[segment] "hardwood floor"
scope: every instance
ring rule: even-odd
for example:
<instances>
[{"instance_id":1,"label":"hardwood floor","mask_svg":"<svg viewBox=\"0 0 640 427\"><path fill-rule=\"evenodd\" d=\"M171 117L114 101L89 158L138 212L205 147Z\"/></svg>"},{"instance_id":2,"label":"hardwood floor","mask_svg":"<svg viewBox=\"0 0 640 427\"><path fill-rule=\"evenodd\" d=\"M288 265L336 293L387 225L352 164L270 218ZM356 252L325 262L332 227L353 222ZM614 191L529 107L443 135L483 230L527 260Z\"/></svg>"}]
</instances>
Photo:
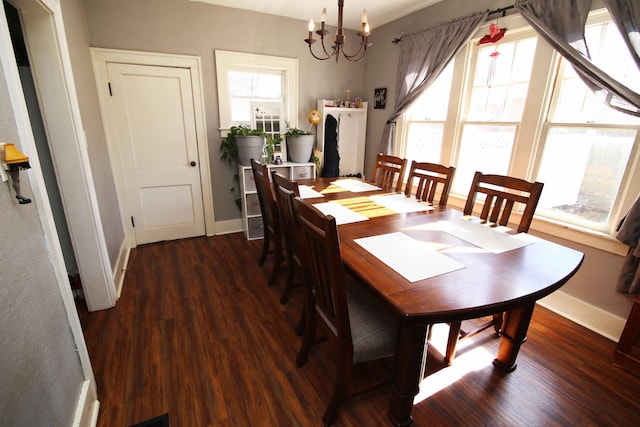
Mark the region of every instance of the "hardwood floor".
<instances>
[{"instance_id":1,"label":"hardwood floor","mask_svg":"<svg viewBox=\"0 0 640 427\"><path fill-rule=\"evenodd\" d=\"M262 241L247 241L242 233L223 236L195 238L138 247L132 250L121 298L114 309L89 314L81 302L77 304L98 388L100 407L98 426L128 426L168 412L171 426L319 426L330 394L335 368L330 347L321 343L314 347L305 366L297 369L294 362L300 342L294 331L301 306L301 289L294 289L286 306L278 302L284 275L270 289L267 284L269 261L261 269L257 264ZM640 378L611 364L615 344L539 306L535 310L527 341L521 350L516 371L505 375L488 364L479 368L467 367L467 361L490 360L497 352L498 340L482 334L472 349L460 348L452 366L443 370L441 355L431 350L424 390L434 388L433 394L413 407L414 426L640 426ZM388 387L348 400L339 414L336 426L386 426L390 392ZM360 374L364 379L375 366L364 366ZM441 380L451 384L438 387Z\"/></svg>"}]
</instances>

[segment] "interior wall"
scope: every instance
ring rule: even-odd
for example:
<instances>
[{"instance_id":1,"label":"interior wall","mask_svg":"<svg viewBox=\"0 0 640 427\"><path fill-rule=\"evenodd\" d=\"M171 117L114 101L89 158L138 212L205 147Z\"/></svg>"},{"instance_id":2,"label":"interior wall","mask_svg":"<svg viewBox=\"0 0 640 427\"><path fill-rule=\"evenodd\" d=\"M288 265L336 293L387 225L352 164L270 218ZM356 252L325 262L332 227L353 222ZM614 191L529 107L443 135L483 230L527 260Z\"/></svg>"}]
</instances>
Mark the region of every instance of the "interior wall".
<instances>
[{"instance_id":1,"label":"interior wall","mask_svg":"<svg viewBox=\"0 0 640 427\"><path fill-rule=\"evenodd\" d=\"M479 0L472 2L461 0L446 0L376 29L376 44L366 59L364 85L364 93L373 93L375 87L387 87L387 109L370 110L367 129L367 144L365 162L369 169L365 168L365 173L371 173L371 169L379 149L384 125L393 112L396 96L396 82L399 48L391 43L393 39L409 33L425 29L431 26L486 9L491 10L513 5L513 0ZM585 252L585 259L581 268L569 282L560 291L623 319L629 314L631 303L626 297L615 290L618 275L623 261L622 257L599 249L590 247L541 233L531 232L551 241ZM592 9L604 7L601 0L593 0Z\"/></svg>"},{"instance_id":2,"label":"interior wall","mask_svg":"<svg viewBox=\"0 0 640 427\"><path fill-rule=\"evenodd\" d=\"M87 143L88 153L105 241L112 270L115 268L124 238L124 230L120 217L114 182L107 149L106 139L99 107L98 98L89 50L89 43L83 5L82 0L61 0L61 7L64 18L64 24L79 107Z\"/></svg>"},{"instance_id":3,"label":"interior wall","mask_svg":"<svg viewBox=\"0 0 640 427\"><path fill-rule=\"evenodd\" d=\"M0 183L0 280L0 355L0 376L2 383L0 390L0 424L9 426L72 425L84 378L81 365L58 286L56 277L37 211L37 199L26 205L18 205L13 189L8 182ZM14 114L9 99L4 71L7 58L0 58L0 141L14 141L19 148L20 143ZM25 196L33 199L30 184L30 175L35 172L29 170L21 173L21 189ZM0 19L4 19L4 14L0 12Z\"/></svg>"},{"instance_id":4,"label":"interior wall","mask_svg":"<svg viewBox=\"0 0 640 427\"><path fill-rule=\"evenodd\" d=\"M371 101L363 91L364 62L350 63L343 58L336 64L335 60L320 61L313 59L304 40L307 36L307 22L298 20L181 0L112 0L107 2L99 0L84 0L90 46L117 49L192 55L201 56L206 118L216 222L240 218L241 213L234 202L234 196L229 190L234 184L233 179L234 171L219 159L220 131L214 53L215 49L295 58L299 60L299 104L298 126L304 128L308 125L307 115L310 110L316 108L316 100L321 98L344 99L346 90L350 88L352 98L361 97L366 101ZM348 33L349 40L357 39L353 32Z\"/></svg>"}]
</instances>

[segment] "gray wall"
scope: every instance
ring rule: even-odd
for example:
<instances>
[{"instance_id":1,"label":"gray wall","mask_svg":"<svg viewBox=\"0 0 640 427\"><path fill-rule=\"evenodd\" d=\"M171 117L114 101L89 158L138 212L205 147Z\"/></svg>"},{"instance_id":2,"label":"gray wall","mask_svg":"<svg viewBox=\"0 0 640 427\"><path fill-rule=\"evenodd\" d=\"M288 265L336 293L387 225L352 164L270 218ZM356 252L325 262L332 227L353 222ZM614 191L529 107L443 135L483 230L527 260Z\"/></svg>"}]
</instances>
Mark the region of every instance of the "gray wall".
<instances>
[{"instance_id":1,"label":"gray wall","mask_svg":"<svg viewBox=\"0 0 640 427\"><path fill-rule=\"evenodd\" d=\"M365 67L364 92L371 95L376 87L387 87L387 108L382 110L370 110L367 129L366 168L364 172L370 174L380 145L380 138L386 121L392 113L395 104L396 86L395 81L399 49L391 43L394 38L427 28L433 25L486 9L491 10L512 5L513 0L479 0L472 2L464 0L447 0L390 23L375 30L375 46L367 56ZM585 255L585 260L580 270L561 290L567 294L600 308L622 318L626 318L630 310L631 304L624 295L615 292L615 285L623 261L623 257L594 248L567 241L553 236L532 232L552 241L582 251ZM602 1L594 1L592 8L602 7Z\"/></svg>"},{"instance_id":2,"label":"gray wall","mask_svg":"<svg viewBox=\"0 0 640 427\"><path fill-rule=\"evenodd\" d=\"M307 37L307 23L303 21L192 2L185 0L84 0L90 46L106 48L193 55L201 57L202 67L206 118L213 189L215 220L219 221L240 218L241 213L233 201L233 195L229 190L233 185L234 170L219 160L220 139L214 49L288 57L299 59L299 127L307 127L307 113L314 108L318 98L344 98L346 89L351 89L352 99L358 96L368 100L362 89L364 63L350 63L342 58L338 64L331 60L319 61L312 58L303 39ZM350 40L356 39L352 32Z\"/></svg>"},{"instance_id":3,"label":"gray wall","mask_svg":"<svg viewBox=\"0 0 640 427\"><path fill-rule=\"evenodd\" d=\"M48 251L35 204L19 205L8 182L0 183L0 283L0 376L2 383L0 390L0 426L64 426L71 425L84 378ZM14 115L9 100L3 67L0 67L0 141L19 144ZM29 179L30 171L23 171L21 175L22 192L28 198L31 194Z\"/></svg>"},{"instance_id":4,"label":"gray wall","mask_svg":"<svg viewBox=\"0 0 640 427\"><path fill-rule=\"evenodd\" d=\"M71 62L82 122L87 140L88 153L107 249L112 269L115 268L121 246L124 239L124 230L121 222L113 177L109 160L105 136L98 101L97 93L89 50L89 44L82 0L61 0L61 6Z\"/></svg>"}]
</instances>

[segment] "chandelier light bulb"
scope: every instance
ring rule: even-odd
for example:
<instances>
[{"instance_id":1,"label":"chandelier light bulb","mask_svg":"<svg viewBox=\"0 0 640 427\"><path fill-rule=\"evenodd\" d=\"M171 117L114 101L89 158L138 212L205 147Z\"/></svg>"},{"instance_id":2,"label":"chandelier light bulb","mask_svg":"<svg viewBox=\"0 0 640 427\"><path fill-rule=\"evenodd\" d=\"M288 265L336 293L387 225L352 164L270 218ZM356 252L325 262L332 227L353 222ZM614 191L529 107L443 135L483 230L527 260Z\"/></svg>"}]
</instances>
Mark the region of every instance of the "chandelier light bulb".
<instances>
[{"instance_id":1,"label":"chandelier light bulb","mask_svg":"<svg viewBox=\"0 0 640 427\"><path fill-rule=\"evenodd\" d=\"M309 20L308 28L309 32L312 32L314 30L315 26L315 24L313 18Z\"/></svg>"},{"instance_id":2,"label":"chandelier light bulb","mask_svg":"<svg viewBox=\"0 0 640 427\"><path fill-rule=\"evenodd\" d=\"M326 8L323 8L321 15L321 22L326 22L326 17L327 13Z\"/></svg>"},{"instance_id":3,"label":"chandelier light bulb","mask_svg":"<svg viewBox=\"0 0 640 427\"><path fill-rule=\"evenodd\" d=\"M367 17L367 13L366 9L363 9L361 17L361 21L362 23L366 23L368 21Z\"/></svg>"}]
</instances>

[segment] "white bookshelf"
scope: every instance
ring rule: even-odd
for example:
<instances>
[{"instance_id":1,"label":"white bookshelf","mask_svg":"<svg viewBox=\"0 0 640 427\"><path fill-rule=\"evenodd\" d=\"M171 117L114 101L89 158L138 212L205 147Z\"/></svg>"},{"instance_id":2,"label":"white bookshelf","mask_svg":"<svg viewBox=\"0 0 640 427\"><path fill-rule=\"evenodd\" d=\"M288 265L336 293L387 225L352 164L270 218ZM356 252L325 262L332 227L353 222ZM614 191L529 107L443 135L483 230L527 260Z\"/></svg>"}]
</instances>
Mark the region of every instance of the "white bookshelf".
<instances>
[{"instance_id":1,"label":"white bookshelf","mask_svg":"<svg viewBox=\"0 0 640 427\"><path fill-rule=\"evenodd\" d=\"M240 165L238 174L240 183L242 216L243 229L248 240L261 239L264 235L262 216L258 196L251 166L244 166ZM270 175L274 170L292 180L298 180L314 178L316 175L315 163L300 163L286 162L281 165L272 164L268 165Z\"/></svg>"}]
</instances>

